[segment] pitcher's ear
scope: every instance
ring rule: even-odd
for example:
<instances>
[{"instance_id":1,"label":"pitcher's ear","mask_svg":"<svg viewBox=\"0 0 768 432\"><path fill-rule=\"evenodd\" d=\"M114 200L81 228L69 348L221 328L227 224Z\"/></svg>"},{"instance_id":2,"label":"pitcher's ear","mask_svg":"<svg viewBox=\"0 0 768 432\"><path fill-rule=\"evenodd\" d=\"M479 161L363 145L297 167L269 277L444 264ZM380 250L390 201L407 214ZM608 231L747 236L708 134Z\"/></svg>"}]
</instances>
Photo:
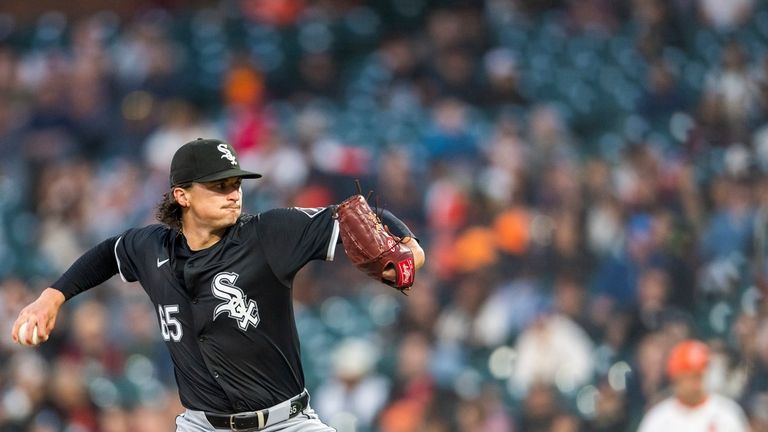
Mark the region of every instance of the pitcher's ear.
<instances>
[{"instance_id":1,"label":"pitcher's ear","mask_svg":"<svg viewBox=\"0 0 768 432\"><path fill-rule=\"evenodd\" d=\"M180 187L174 187L172 191L173 197L176 203L185 208L189 206L189 200L184 189Z\"/></svg>"}]
</instances>

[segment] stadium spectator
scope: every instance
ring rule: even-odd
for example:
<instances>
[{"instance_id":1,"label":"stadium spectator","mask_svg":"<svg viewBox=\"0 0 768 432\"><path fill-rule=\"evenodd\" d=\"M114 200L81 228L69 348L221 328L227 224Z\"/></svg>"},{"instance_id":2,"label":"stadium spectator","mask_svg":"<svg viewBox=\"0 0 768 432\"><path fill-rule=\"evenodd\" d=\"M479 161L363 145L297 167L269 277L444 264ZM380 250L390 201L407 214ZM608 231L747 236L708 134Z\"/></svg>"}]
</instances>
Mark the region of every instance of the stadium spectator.
<instances>
[{"instance_id":1,"label":"stadium spectator","mask_svg":"<svg viewBox=\"0 0 768 432\"><path fill-rule=\"evenodd\" d=\"M735 402L720 395L709 393L705 386L704 378L709 362L709 349L704 343L694 340L686 340L674 346L668 356L666 371L673 384L675 395L654 406L645 416L639 427L638 432L648 432L672 430L703 431L720 430L737 432L748 431L749 427L744 412Z\"/></svg>"}]
</instances>

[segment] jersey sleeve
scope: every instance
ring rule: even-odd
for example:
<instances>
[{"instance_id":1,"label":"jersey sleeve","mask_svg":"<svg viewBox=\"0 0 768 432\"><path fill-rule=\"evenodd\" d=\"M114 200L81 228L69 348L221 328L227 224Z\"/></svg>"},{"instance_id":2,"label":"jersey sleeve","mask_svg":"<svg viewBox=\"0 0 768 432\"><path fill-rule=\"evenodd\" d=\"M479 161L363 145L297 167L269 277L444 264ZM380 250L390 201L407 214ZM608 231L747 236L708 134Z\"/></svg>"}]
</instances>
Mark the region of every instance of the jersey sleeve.
<instances>
[{"instance_id":1,"label":"jersey sleeve","mask_svg":"<svg viewBox=\"0 0 768 432\"><path fill-rule=\"evenodd\" d=\"M257 233L262 245L269 264L277 276L282 279L291 277L309 261L323 259L329 261L333 260L339 236L338 220L334 216L333 207L313 208L298 208L294 207L270 210L258 216Z\"/></svg>"},{"instance_id":2,"label":"jersey sleeve","mask_svg":"<svg viewBox=\"0 0 768 432\"><path fill-rule=\"evenodd\" d=\"M642 420L638 427L637 431L640 432L652 432L656 431L653 419L647 416L642 419Z\"/></svg>"},{"instance_id":3,"label":"jersey sleeve","mask_svg":"<svg viewBox=\"0 0 768 432\"><path fill-rule=\"evenodd\" d=\"M641 420L637 430L639 432L661 432L666 430L665 423L667 423L666 412L667 412L666 401L662 401L649 409Z\"/></svg>"},{"instance_id":4,"label":"jersey sleeve","mask_svg":"<svg viewBox=\"0 0 768 432\"><path fill-rule=\"evenodd\" d=\"M160 226L151 226L145 228L128 230L121 235L110 238L100 243L85 253L72 264L51 286L62 292L67 300L106 281L118 272L123 281L130 282L138 280L136 258L140 255L139 251L146 250L146 239Z\"/></svg>"},{"instance_id":5,"label":"jersey sleeve","mask_svg":"<svg viewBox=\"0 0 768 432\"><path fill-rule=\"evenodd\" d=\"M408 237L415 238L418 242L418 239L406 224L403 222L388 210L384 209L381 213L381 219L383 223L387 226L392 234L401 238Z\"/></svg>"},{"instance_id":6,"label":"jersey sleeve","mask_svg":"<svg viewBox=\"0 0 768 432\"><path fill-rule=\"evenodd\" d=\"M725 411L731 413L733 432L749 432L749 421L743 409L736 401L720 396L717 397L725 407Z\"/></svg>"},{"instance_id":7,"label":"jersey sleeve","mask_svg":"<svg viewBox=\"0 0 768 432\"><path fill-rule=\"evenodd\" d=\"M117 265L118 274L124 282L134 282L139 279L140 267L147 250L151 250L150 241L153 235L157 231L162 229L162 225L153 225L143 228L129 229L117 238L114 244L113 252Z\"/></svg>"},{"instance_id":8,"label":"jersey sleeve","mask_svg":"<svg viewBox=\"0 0 768 432\"><path fill-rule=\"evenodd\" d=\"M51 286L52 287L62 292L67 300L78 294L96 286L104 282L117 273L117 267L114 256L112 252L117 237L113 237L100 243L88 251L79 258Z\"/></svg>"}]
</instances>

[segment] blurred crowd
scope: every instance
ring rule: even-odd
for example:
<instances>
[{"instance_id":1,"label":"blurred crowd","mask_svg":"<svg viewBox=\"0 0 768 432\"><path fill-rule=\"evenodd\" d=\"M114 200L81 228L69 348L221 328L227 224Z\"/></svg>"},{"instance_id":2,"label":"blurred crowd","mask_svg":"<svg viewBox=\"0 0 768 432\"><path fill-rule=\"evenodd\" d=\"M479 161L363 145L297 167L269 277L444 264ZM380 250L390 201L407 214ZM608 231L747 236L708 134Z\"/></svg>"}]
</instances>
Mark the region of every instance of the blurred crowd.
<instances>
[{"instance_id":1,"label":"blurred crowd","mask_svg":"<svg viewBox=\"0 0 768 432\"><path fill-rule=\"evenodd\" d=\"M127 228L153 223L155 206L167 189L169 160L180 144L197 137L222 137L237 147L243 166L265 176L244 186L246 211L255 212L279 206L315 207L335 203L355 192L354 179L359 179L373 202L406 220L427 251L427 264L408 298L369 280L341 257L335 262L312 264L300 272L294 289L302 355L313 407L340 432L484 431L507 432L633 431L646 410L670 393L663 362L674 343L694 336L706 342L714 354L707 378L709 388L739 402L755 431L768 431L768 6L757 0L496 0L474 1L382 0L219 0L182 7L173 2L142 2L132 12L44 13L31 23L0 13L0 431L167 431L182 408L154 313L140 286L113 279L67 303L50 341L35 350L13 345L9 333L18 312L90 246Z\"/></svg>"}]
</instances>

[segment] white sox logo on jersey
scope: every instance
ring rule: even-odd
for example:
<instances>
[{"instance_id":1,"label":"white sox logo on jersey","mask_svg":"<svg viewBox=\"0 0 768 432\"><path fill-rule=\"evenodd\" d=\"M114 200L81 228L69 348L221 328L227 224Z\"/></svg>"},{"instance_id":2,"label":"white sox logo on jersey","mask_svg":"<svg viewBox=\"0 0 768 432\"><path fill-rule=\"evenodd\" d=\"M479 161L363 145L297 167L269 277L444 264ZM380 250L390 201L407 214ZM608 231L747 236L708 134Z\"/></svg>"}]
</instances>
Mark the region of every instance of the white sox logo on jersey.
<instances>
[{"instance_id":1,"label":"white sox logo on jersey","mask_svg":"<svg viewBox=\"0 0 768 432\"><path fill-rule=\"evenodd\" d=\"M258 326L260 319L256 302L247 298L242 290L234 284L239 277L238 273L222 272L215 275L211 284L213 296L225 301L215 307L213 317L214 321L218 315L226 312L230 318L236 320L241 330L247 330L249 325Z\"/></svg>"},{"instance_id":2,"label":"white sox logo on jersey","mask_svg":"<svg viewBox=\"0 0 768 432\"><path fill-rule=\"evenodd\" d=\"M224 155L220 158L224 158L230 161L233 167L234 166L238 165L236 158L232 153L227 145L223 143L222 143L217 146L217 149Z\"/></svg>"}]
</instances>

